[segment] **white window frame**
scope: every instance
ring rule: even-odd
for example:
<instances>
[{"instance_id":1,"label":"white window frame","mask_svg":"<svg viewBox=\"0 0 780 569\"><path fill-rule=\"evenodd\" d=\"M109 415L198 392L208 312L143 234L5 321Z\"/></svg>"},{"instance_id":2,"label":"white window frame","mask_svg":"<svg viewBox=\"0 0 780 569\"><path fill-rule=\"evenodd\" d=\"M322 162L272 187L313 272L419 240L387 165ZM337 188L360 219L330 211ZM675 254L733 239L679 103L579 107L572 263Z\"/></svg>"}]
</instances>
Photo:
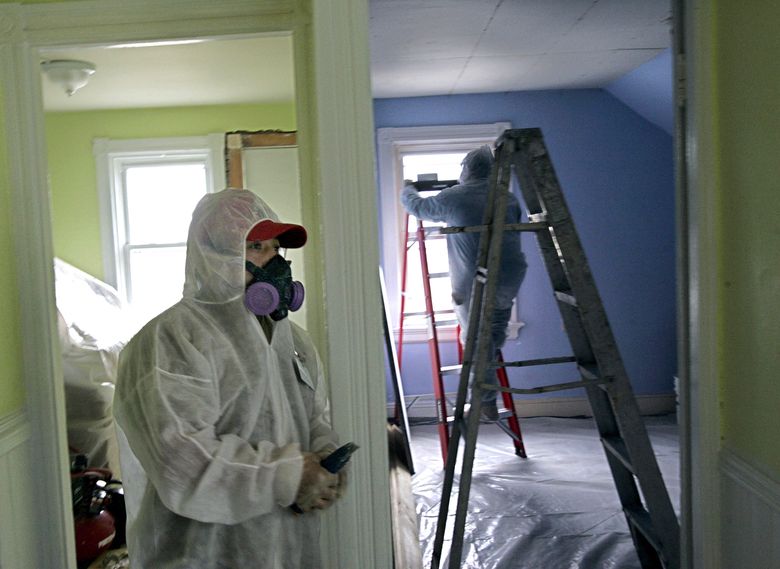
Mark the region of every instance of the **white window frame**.
<instances>
[{"instance_id":1,"label":"white window frame","mask_svg":"<svg viewBox=\"0 0 780 569\"><path fill-rule=\"evenodd\" d=\"M381 214L383 266L388 292L388 303L395 333L399 333L400 301L403 241L403 229L405 212L400 202L400 194L403 184L403 175L401 161L402 154L413 152L428 152L467 151L483 144L494 144L496 139L507 129L511 128L510 121L485 124L408 127L389 127L377 129L377 144ZM404 340L411 342L424 342L429 338L426 328L404 326ZM523 324L518 320L516 302L508 329L508 338L515 338ZM456 326L444 326L438 332L439 339L443 341L454 341Z\"/></svg>"},{"instance_id":2,"label":"white window frame","mask_svg":"<svg viewBox=\"0 0 780 569\"><path fill-rule=\"evenodd\" d=\"M205 160L207 175L207 192L211 193L225 186L224 151L224 133L216 133L203 136L164 138L115 140L97 137L92 144L96 163L104 276L104 281L115 287L124 301L128 301L128 286L125 257L122 246L125 233L125 214L122 175L123 168L134 163L145 163L170 160L175 161L193 158Z\"/></svg>"}]
</instances>

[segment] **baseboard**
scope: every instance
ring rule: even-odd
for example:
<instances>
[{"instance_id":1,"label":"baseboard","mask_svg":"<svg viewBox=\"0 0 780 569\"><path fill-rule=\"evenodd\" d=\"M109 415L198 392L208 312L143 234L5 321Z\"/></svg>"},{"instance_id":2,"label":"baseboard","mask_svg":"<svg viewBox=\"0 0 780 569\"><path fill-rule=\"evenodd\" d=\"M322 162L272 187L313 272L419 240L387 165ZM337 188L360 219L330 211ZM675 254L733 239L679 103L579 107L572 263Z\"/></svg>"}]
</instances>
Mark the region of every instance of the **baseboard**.
<instances>
[{"instance_id":1,"label":"baseboard","mask_svg":"<svg viewBox=\"0 0 780 569\"><path fill-rule=\"evenodd\" d=\"M759 569L767 569L780 567L780 480L771 476L742 458L731 449L725 447L721 450L719 458L721 477L721 519L729 521L721 525L723 569L742 569L747 567Z\"/></svg>"},{"instance_id":2,"label":"baseboard","mask_svg":"<svg viewBox=\"0 0 780 569\"><path fill-rule=\"evenodd\" d=\"M532 399L515 399L515 406L518 417L554 416L559 417L569 417L592 416L590 405L586 397L549 397ZM676 404L676 398L674 394L658 394L654 395L641 395L635 396L642 415L655 415L675 412ZM405 397L408 414L410 418L432 418L437 416L434 396L430 394ZM394 405L388 404L388 416L392 416L394 412ZM449 401L455 401L455 393L447 395Z\"/></svg>"}]
</instances>

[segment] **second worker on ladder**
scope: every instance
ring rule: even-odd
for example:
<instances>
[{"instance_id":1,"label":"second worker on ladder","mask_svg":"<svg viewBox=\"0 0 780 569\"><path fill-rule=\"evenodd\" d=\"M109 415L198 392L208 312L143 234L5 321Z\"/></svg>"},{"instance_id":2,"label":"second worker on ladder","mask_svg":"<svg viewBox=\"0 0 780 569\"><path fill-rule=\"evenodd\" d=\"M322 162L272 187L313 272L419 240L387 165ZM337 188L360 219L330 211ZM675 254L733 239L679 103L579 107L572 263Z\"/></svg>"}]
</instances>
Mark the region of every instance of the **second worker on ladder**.
<instances>
[{"instance_id":1,"label":"second worker on ladder","mask_svg":"<svg viewBox=\"0 0 780 569\"><path fill-rule=\"evenodd\" d=\"M491 148L485 145L468 153L462 162L462 170L458 184L443 190L435 196L422 197L413 186L407 184L401 193L401 201L406 210L419 219L437 222L444 222L449 226L482 226L488 193L489 179L494 160ZM507 329L513 303L526 273L527 264L521 248L519 232L506 231L503 238L500 270L495 301L495 309L491 317L492 354L496 354L507 338ZM470 298L477 267L480 232L462 232L447 235L448 260L454 310L461 328L461 344L465 343L469 317ZM483 416L490 420L498 420L498 411L495 390L485 390L481 408ZM510 193L506 211L506 223L521 223L521 210L518 200ZM483 383L497 385L495 369L488 368Z\"/></svg>"}]
</instances>

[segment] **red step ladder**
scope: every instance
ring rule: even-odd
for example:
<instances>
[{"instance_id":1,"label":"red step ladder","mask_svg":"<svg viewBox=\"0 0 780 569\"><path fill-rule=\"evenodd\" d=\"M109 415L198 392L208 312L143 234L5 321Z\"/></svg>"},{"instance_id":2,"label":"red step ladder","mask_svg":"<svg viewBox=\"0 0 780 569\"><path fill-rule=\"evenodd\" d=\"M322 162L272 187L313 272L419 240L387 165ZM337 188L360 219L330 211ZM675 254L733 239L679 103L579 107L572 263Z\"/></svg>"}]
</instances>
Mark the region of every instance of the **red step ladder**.
<instances>
[{"instance_id":1,"label":"red step ladder","mask_svg":"<svg viewBox=\"0 0 780 569\"><path fill-rule=\"evenodd\" d=\"M409 233L409 214L406 214L404 227L405 251L402 266L399 330L397 355L400 369L402 364L404 321L408 317L425 315L427 324L429 353L431 364L438 433L443 460L446 464L450 435L450 423L452 419L445 394L443 376L449 374L459 374L461 365L441 366L437 325L431 288L431 278L450 278L448 273L430 274L425 242L428 233L439 230L437 226L425 226L422 220L417 220L417 230L412 238ZM421 313L406 313L406 293L409 253L414 244L418 244L425 302L425 311ZM511 393L501 392L504 409L499 409L499 420L495 423L509 435L513 442L516 454L523 458L527 457L518 420ZM501 387L510 387L505 367L496 367L498 381ZM459 337L460 329L458 325L456 333L459 360L461 364L463 352ZM450 314L454 317L454 310L438 311L438 314ZM499 361L503 362L503 357L499 351Z\"/></svg>"}]
</instances>

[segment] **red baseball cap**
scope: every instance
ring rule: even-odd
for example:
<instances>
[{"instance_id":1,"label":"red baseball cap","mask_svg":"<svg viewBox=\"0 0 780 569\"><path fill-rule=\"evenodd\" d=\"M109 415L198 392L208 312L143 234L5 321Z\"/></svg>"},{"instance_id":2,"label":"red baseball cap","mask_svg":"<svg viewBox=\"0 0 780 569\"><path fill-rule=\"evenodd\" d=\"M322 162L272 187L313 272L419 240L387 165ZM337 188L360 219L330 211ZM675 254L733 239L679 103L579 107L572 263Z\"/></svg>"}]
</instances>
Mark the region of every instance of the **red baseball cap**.
<instances>
[{"instance_id":1,"label":"red baseball cap","mask_svg":"<svg viewBox=\"0 0 780 569\"><path fill-rule=\"evenodd\" d=\"M251 241L277 239L281 247L288 248L300 248L307 242L307 233L304 227L296 224L283 223L267 219L257 222L249 231L246 240Z\"/></svg>"}]
</instances>

